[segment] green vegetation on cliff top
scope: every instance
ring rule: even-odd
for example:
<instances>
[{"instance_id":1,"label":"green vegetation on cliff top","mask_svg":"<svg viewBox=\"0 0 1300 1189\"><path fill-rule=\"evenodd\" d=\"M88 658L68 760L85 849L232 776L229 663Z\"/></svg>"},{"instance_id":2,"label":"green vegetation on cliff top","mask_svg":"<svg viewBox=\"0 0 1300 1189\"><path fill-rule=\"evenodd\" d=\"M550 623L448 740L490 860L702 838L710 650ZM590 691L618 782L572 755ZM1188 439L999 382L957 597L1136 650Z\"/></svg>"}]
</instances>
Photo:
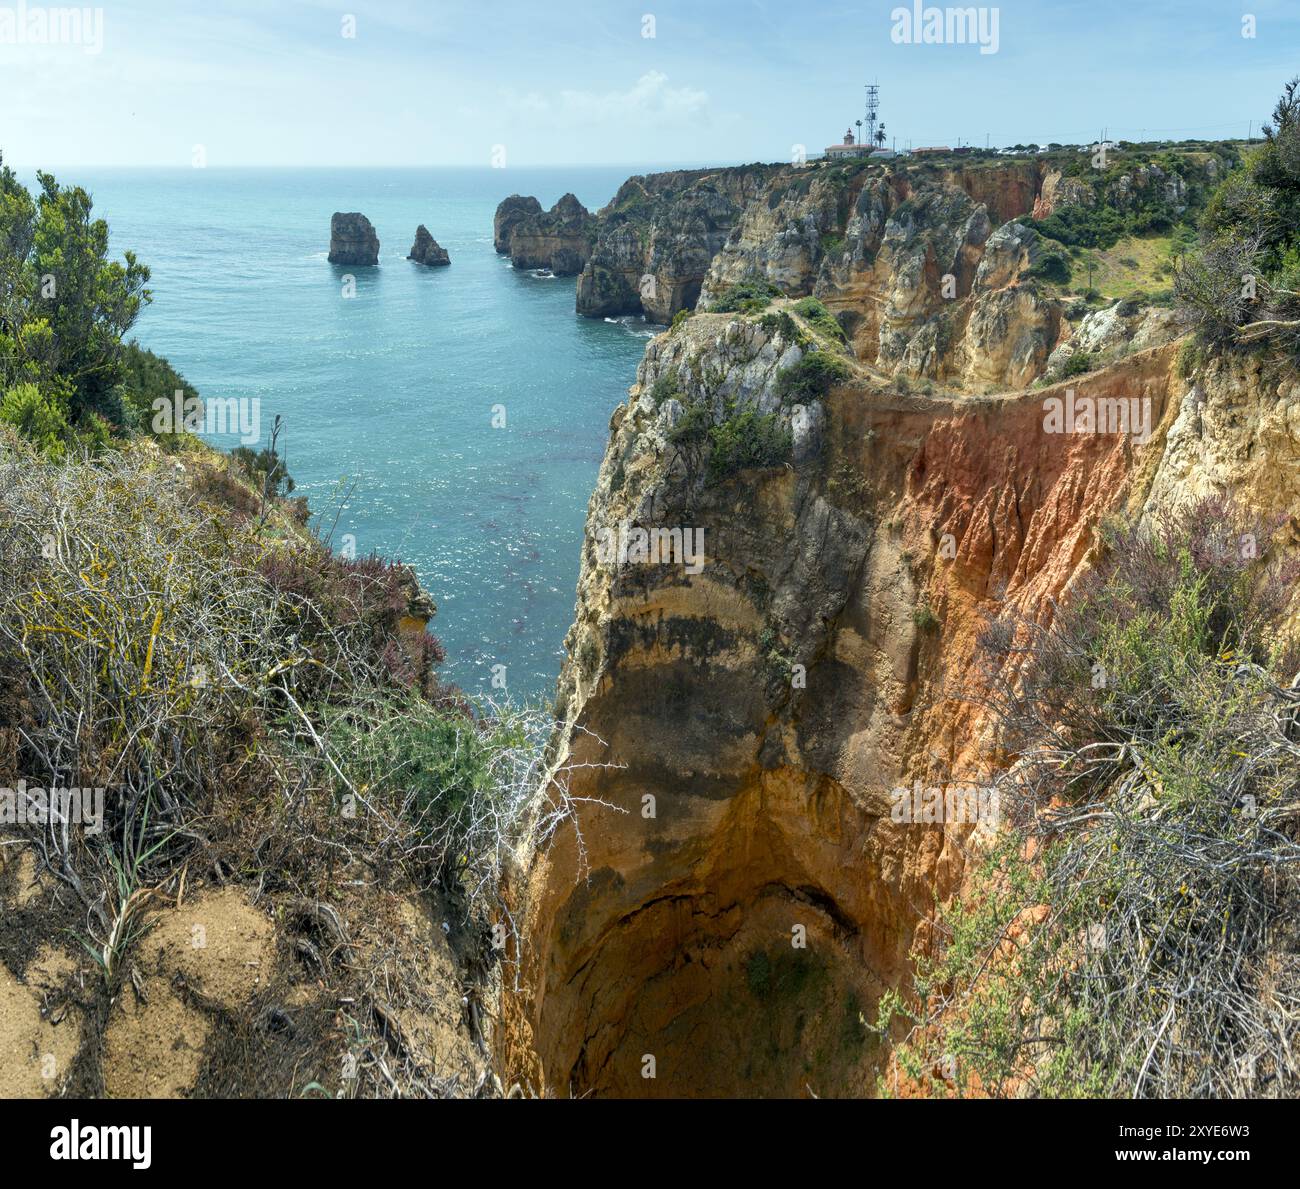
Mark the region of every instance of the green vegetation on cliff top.
<instances>
[{"instance_id":1,"label":"green vegetation on cliff top","mask_svg":"<svg viewBox=\"0 0 1300 1189\"><path fill-rule=\"evenodd\" d=\"M1268 556L1269 531L1223 503L1209 501L1175 520L1144 527L1109 526L1103 560L1048 631L1004 615L982 640L990 675L1001 671L1012 649L1030 649L1024 676L992 680L991 704L1019 763L998 782L1001 831L969 891L939 913L934 945L917 950L914 995L886 994L877 1027L898 1040L895 1069L881 1082L885 1094L910 1088L941 1096L1292 1097L1300 1088L1294 1059L1295 981L1291 963L1300 858L1294 823L1300 808L1300 764L1292 677L1300 660L1283 627L1296 569Z\"/></svg>"}]
</instances>

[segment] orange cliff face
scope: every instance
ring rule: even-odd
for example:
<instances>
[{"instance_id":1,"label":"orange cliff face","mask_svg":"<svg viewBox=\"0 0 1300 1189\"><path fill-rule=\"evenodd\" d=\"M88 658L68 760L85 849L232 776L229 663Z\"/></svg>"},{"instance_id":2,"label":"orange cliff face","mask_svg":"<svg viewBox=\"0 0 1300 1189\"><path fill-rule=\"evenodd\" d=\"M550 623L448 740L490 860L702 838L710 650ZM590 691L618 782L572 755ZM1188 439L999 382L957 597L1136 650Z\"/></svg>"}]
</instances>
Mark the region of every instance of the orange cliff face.
<instances>
[{"instance_id":1,"label":"orange cliff face","mask_svg":"<svg viewBox=\"0 0 1300 1189\"><path fill-rule=\"evenodd\" d=\"M891 789L987 780L995 756L986 714L969 697L980 693L976 638L994 616L1045 616L1086 566L1098 519L1125 503L1141 505L1181 399L1170 347L1070 384L1076 401L1089 397L1149 401L1152 435L1142 444L1129 434L1046 433L1045 406L1068 386L983 401L936 401L846 386L827 399L818 456L698 492L690 486L648 396L656 360L643 367L641 392L618 414L587 528L624 521L702 527L708 561L695 577L674 566L605 565L588 548L561 692L567 725L562 741L582 833L569 829L527 875L522 992L506 997L499 1055L508 1073L550 1093L625 1096L871 1095L888 1051L865 1027L883 990L906 985L910 954L936 904L959 888L972 828L891 821Z\"/></svg>"},{"instance_id":2,"label":"orange cliff face","mask_svg":"<svg viewBox=\"0 0 1300 1189\"><path fill-rule=\"evenodd\" d=\"M577 820L515 877L519 985L505 991L495 1045L502 1076L553 1095L654 1096L872 1095L889 1060L888 1043L871 1030L882 993L910 988L911 953L928 945L935 904L961 894L969 852L988 841L989 823L899 821L897 789L982 786L1007 763L981 696L990 686L977 640L992 621L1049 620L1091 561L1101 519L1116 510L1141 517L1224 491L1264 516L1300 508L1300 382L1244 361L1214 360L1182 375L1176 326L1165 311L1095 310L1075 326L1034 274L1044 246L1012 216L1069 198L1061 180L1035 160L993 169L862 171L844 189L824 172L793 183L780 173L766 198L749 204L709 269L701 309L738 281L766 277L796 296L811 289L848 329L848 344L789 299L751 315L698 313L650 343L628 403L617 410L588 518L576 612L559 689L555 761L578 804ZM775 465L715 466L730 432L758 448L761 422L734 421L743 410L790 437ZM816 352L840 360L845 378L823 395L790 396L780 379ZM640 529L702 544L702 556L613 554L598 544ZM1073 380L1033 389L1064 344L1110 364ZM947 387L910 392L907 376L932 376Z\"/></svg>"},{"instance_id":3,"label":"orange cliff face","mask_svg":"<svg viewBox=\"0 0 1300 1189\"><path fill-rule=\"evenodd\" d=\"M1026 619L1050 625L1053 604L1065 596L1088 562L1100 518L1140 499L1157 465L1165 432L1179 403L1174 346L1139 355L1113 368L1022 395L954 405L949 413L933 415L912 440L916 445L904 466L897 530L906 553L919 560L921 596L940 624L932 642L942 681L931 675L920 717L917 757L925 755L947 772L976 770L991 726L983 709L965 699L968 692L979 693L982 679L976 655L976 637L993 618ZM1054 432L1053 412L1087 404L1113 411L1121 401L1150 434L1114 432ZM877 429L876 440L894 440L897 432L888 426ZM842 416L846 437L853 434L851 417Z\"/></svg>"}]
</instances>

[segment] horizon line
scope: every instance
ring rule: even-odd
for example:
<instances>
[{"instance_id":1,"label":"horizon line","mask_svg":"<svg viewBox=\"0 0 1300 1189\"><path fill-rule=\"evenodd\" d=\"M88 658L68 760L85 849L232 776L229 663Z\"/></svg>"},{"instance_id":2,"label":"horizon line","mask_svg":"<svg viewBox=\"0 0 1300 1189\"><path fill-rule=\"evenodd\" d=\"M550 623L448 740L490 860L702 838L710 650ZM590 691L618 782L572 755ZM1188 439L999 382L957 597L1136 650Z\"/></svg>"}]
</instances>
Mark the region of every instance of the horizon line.
<instances>
[{"instance_id":1,"label":"horizon line","mask_svg":"<svg viewBox=\"0 0 1300 1189\"><path fill-rule=\"evenodd\" d=\"M789 164L785 159L766 161L755 159L751 161L703 159L697 161L589 162L574 162L517 164L505 167L466 163L422 164L345 164L295 164L229 163L199 167L171 162L52 162L45 164L5 159L4 164L13 169L165 169L197 173L235 169L304 170L346 169L353 170L381 169L394 170L445 169L472 169L506 173L522 169L625 168L664 167L677 169L729 165L761 164L766 165Z\"/></svg>"}]
</instances>

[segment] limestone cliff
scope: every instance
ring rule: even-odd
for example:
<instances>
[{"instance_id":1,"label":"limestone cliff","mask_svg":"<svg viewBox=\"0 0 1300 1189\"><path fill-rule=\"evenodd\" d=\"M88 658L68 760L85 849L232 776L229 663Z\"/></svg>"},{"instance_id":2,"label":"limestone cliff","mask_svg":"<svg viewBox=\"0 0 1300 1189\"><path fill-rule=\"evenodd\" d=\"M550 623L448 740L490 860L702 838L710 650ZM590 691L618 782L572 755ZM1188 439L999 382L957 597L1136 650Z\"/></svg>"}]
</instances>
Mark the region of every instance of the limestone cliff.
<instances>
[{"instance_id":1,"label":"limestone cliff","mask_svg":"<svg viewBox=\"0 0 1300 1189\"><path fill-rule=\"evenodd\" d=\"M536 198L513 195L500 203L494 216L494 248L497 253L508 255L510 250L510 237L515 227L527 217L543 214L543 209Z\"/></svg>"},{"instance_id":2,"label":"limestone cliff","mask_svg":"<svg viewBox=\"0 0 1300 1189\"><path fill-rule=\"evenodd\" d=\"M494 239L498 251L508 253L514 267L522 269L548 269L557 275L573 275L580 272L590 257L594 227L593 217L574 195L565 194L549 211L544 212L535 199L524 199L514 196L499 205L494 222Z\"/></svg>"},{"instance_id":3,"label":"limestone cliff","mask_svg":"<svg viewBox=\"0 0 1300 1189\"><path fill-rule=\"evenodd\" d=\"M1078 300L1067 292L1071 253L1028 223L1030 219L1069 218L1070 208L1104 208L1140 227L1165 228L1203 198L1228 162L1208 153L1165 154L1161 163L1130 151L1094 170L1092 159L1072 150L1037 158L762 165L653 174L629 178L608 205L586 219L586 240L558 246L548 233L556 213L543 214L537 200L511 196L497 208L494 241L520 267L548 267L557 272L579 271L575 309L590 318L638 314L664 324L680 311L714 307L736 285L761 283L786 296L815 295L839 318L850 335L855 354L879 372L972 392L1022 386L1046 374L1051 354L1070 339L1078 318L1065 317Z\"/></svg>"},{"instance_id":4,"label":"limestone cliff","mask_svg":"<svg viewBox=\"0 0 1300 1189\"><path fill-rule=\"evenodd\" d=\"M591 257L579 278L576 302L578 313L594 317L643 314L650 320L666 324L679 309L693 309L711 262L723 245L740 213L762 193L765 183L780 167L751 166L708 171L683 171L632 178L623 185L612 202L599 212L601 231Z\"/></svg>"},{"instance_id":5,"label":"limestone cliff","mask_svg":"<svg viewBox=\"0 0 1300 1189\"><path fill-rule=\"evenodd\" d=\"M509 197L498 206L494 222L496 251L510 255L516 267L547 267L558 273L580 273L575 304L579 313L592 317L644 314L653 321L666 322L680 309L693 309L712 259L724 244L735 221L748 204L760 196L768 180L782 171L780 166L751 166L721 169L676 171L629 178L608 205L593 216L582 210L585 239L564 243L565 253L556 268L555 246L547 237L559 207L545 215L535 198Z\"/></svg>"},{"instance_id":6,"label":"limestone cliff","mask_svg":"<svg viewBox=\"0 0 1300 1189\"><path fill-rule=\"evenodd\" d=\"M786 300L752 314L699 313L650 343L628 402L617 410L587 521L577 607L559 690L556 760L584 805L577 824L523 875L516 892L524 911L520 993L505 996L497 1054L505 1073L550 1093L607 1096L870 1095L889 1049L868 1027L882 991L906 985L912 948L923 943L935 903L960 889L974 827L906 824L890 819L892 787L987 782L999 762L981 692L976 640L989 622L1021 616L1049 623L1053 605L1088 567L1100 520L1117 509L1149 516L1212 491L1232 494L1300 540L1300 380L1246 359L1199 363L1179 349L1160 313L1123 310L1079 324L1089 351L1128 345L1107 368L1028 392L1065 329L1050 299L1022 280L1042 246L1013 216L1034 192L976 199L968 186L879 177L852 197L844 250L812 271L803 264L824 223L784 239L753 211L714 266L718 288L739 277L745 237L776 244L771 260L757 247L750 262L787 286L832 295L876 329L852 335L861 356L828 391L796 391L786 380L836 343ZM930 304L940 266L956 274L967 309L951 339L928 357L941 374L1003 386L996 394L902 392L862 345L879 342L890 360L925 362L912 345L939 308ZM1134 432L1052 432L1051 402L1089 399L1132 411ZM720 472L713 462L741 430L752 440L762 426L775 451ZM652 541L694 540L699 553L610 552L607 541L634 539L638 528ZM809 210L835 209L813 182Z\"/></svg>"},{"instance_id":7,"label":"limestone cliff","mask_svg":"<svg viewBox=\"0 0 1300 1189\"><path fill-rule=\"evenodd\" d=\"M708 309L732 286L759 279L790 295L814 294L844 322L858 357L887 375L932 381L967 392L1023 386L1045 374L1051 353L1071 337L1073 326L1065 317L1074 302L1060 282L1070 267L1062 248L1022 221L1057 214L1075 205L1130 212L1144 202L1154 226L1179 216L1219 176L1219 159L1206 154L1178 162L1193 182L1154 163L1111 175L1065 177L1058 162L1034 161L987 162L963 166L912 165L825 167L778 177L764 202L751 203L711 266L699 300ZM1153 323L1142 345L1150 345L1158 330Z\"/></svg>"},{"instance_id":8,"label":"limestone cliff","mask_svg":"<svg viewBox=\"0 0 1300 1189\"><path fill-rule=\"evenodd\" d=\"M773 168L735 172L724 196L714 174L633 179L609 208L577 297L585 311L690 308L686 267L665 269L669 211L678 212L696 261L724 220L731 227L699 280L698 311L649 343L628 402L613 413L606 456L589 506L576 613L558 693L554 763L583 807L577 824L520 875L520 992L505 996L497 1055L504 1074L546 1093L618 1096L872 1094L889 1045L869 1027L882 992L908 986L911 953L927 943L936 904L960 892L975 827L899 823L890 815L892 788L986 784L1003 762L981 694L989 687L976 644L990 623L1028 618L1044 624L1091 562L1101 520L1117 510L1148 517L1211 493L1229 493L1300 542L1300 380L1246 356L1196 362L1168 308L1071 292L1065 280L1080 255L1049 237L1077 207L1165 220L1201 198L1217 160L1132 164L1092 177L1062 160ZM1112 420L1101 432L1057 432L1050 409L1091 401ZM617 217L644 203L653 218Z\"/></svg>"}]
</instances>

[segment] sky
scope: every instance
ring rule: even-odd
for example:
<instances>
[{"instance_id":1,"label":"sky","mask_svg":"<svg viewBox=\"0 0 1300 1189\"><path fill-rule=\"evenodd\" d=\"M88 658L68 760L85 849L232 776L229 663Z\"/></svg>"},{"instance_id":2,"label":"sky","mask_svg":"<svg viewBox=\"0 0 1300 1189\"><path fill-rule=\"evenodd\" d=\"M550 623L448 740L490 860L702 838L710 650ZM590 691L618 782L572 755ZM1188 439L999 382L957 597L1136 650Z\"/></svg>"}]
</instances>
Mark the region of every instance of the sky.
<instances>
[{"instance_id":1,"label":"sky","mask_svg":"<svg viewBox=\"0 0 1300 1189\"><path fill-rule=\"evenodd\" d=\"M803 0L131 0L93 5L60 44L36 44L45 10L21 0L0 0L0 153L14 166L505 166L694 164L790 160L803 145L809 157L841 139L848 124L862 115L864 83L880 84L880 115L897 146L1079 142L1114 139L1244 136L1268 117L1283 83L1300 69L1300 5L1294 0L1014 0L985 8L982 42L931 41L909 36L914 3L865 3Z\"/></svg>"}]
</instances>

